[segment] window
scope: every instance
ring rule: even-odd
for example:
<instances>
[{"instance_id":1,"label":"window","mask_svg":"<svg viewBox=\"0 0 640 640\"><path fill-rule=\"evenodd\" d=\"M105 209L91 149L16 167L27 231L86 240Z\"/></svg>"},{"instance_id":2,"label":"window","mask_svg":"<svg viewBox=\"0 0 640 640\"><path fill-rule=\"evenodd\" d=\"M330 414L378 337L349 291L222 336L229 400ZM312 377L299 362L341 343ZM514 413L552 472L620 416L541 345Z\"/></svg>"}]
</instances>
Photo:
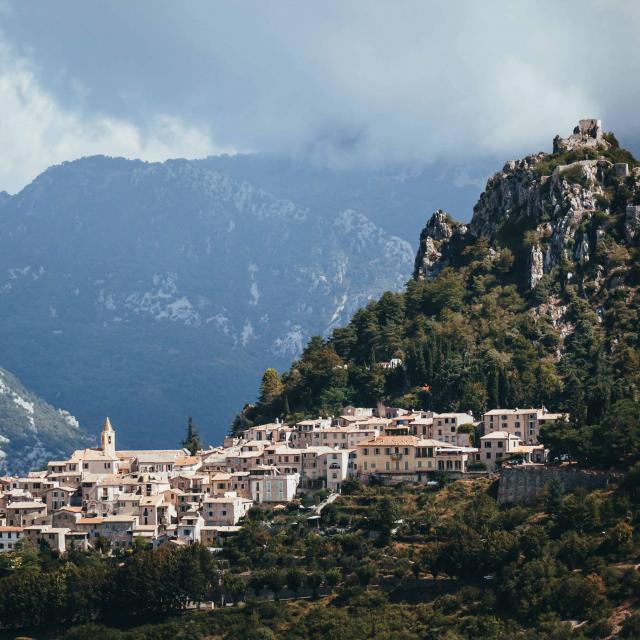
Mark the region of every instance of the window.
<instances>
[{"instance_id":1,"label":"window","mask_svg":"<svg viewBox=\"0 0 640 640\"><path fill-rule=\"evenodd\" d=\"M490 443L492 442L486 441L484 443L484 448L491 448L492 444Z\"/></svg>"},{"instance_id":2,"label":"window","mask_svg":"<svg viewBox=\"0 0 640 640\"><path fill-rule=\"evenodd\" d=\"M488 451L485 455L486 459L491 459L491 453L489 452Z\"/></svg>"},{"instance_id":3,"label":"window","mask_svg":"<svg viewBox=\"0 0 640 640\"><path fill-rule=\"evenodd\" d=\"M374 453L375 451L375 455L380 455L380 448L375 448Z\"/></svg>"},{"instance_id":4,"label":"window","mask_svg":"<svg viewBox=\"0 0 640 640\"><path fill-rule=\"evenodd\" d=\"M409 455L409 448L404 448L404 455Z\"/></svg>"},{"instance_id":5,"label":"window","mask_svg":"<svg viewBox=\"0 0 640 640\"><path fill-rule=\"evenodd\" d=\"M385 455L390 455L391 453L391 449L389 448L385 448Z\"/></svg>"},{"instance_id":6,"label":"window","mask_svg":"<svg viewBox=\"0 0 640 640\"><path fill-rule=\"evenodd\" d=\"M497 444L498 448L503 448L504 444L502 441L499 441Z\"/></svg>"},{"instance_id":7,"label":"window","mask_svg":"<svg viewBox=\"0 0 640 640\"><path fill-rule=\"evenodd\" d=\"M368 448L364 448L363 450L363 454L364 456L368 456Z\"/></svg>"},{"instance_id":8,"label":"window","mask_svg":"<svg viewBox=\"0 0 640 640\"><path fill-rule=\"evenodd\" d=\"M390 469L390 463L387 461L385 464L385 469L388 470Z\"/></svg>"}]
</instances>

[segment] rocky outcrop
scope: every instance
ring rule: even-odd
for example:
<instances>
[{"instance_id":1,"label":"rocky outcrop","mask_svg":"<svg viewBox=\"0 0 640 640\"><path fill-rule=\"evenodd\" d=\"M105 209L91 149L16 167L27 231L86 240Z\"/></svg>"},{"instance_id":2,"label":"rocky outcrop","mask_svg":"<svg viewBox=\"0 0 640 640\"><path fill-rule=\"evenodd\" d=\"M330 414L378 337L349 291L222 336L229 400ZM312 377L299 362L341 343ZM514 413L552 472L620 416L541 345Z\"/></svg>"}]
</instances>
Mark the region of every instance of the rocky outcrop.
<instances>
[{"instance_id":1,"label":"rocky outcrop","mask_svg":"<svg viewBox=\"0 0 640 640\"><path fill-rule=\"evenodd\" d=\"M449 263L449 244L454 235L464 235L467 230L466 226L453 221L450 215L442 210L436 210L421 233L420 240L420 245L416 256L414 268L414 278L423 280L432 278L436 275Z\"/></svg>"},{"instance_id":2,"label":"rocky outcrop","mask_svg":"<svg viewBox=\"0 0 640 640\"><path fill-rule=\"evenodd\" d=\"M508 161L500 171L490 178L474 209L472 218L465 232L469 238L486 237L491 247L498 248L512 242L524 242L528 269L525 280L530 288L535 288L544 276L567 261L586 266L593 256L592 240L585 230L594 213L607 207L606 184L633 179L638 169L599 154L607 153L611 145L603 134L601 122L596 119L581 120L570 137L554 139L554 153L536 153L519 160ZM427 279L435 276L451 261L450 249L456 226L443 212L435 212L422 233L414 273L417 279ZM626 242L634 242L640 235L640 207L628 206L625 224Z\"/></svg>"},{"instance_id":3,"label":"rocky outcrop","mask_svg":"<svg viewBox=\"0 0 640 640\"><path fill-rule=\"evenodd\" d=\"M469 226L469 231L472 236L477 237L483 236L491 239L497 235L501 227L511 222L526 218L539 218L543 208L540 186L540 179L536 172L536 166L547 154L532 155L518 161L510 161L505 164L502 170L489 179L485 188L474 208L472 219Z\"/></svg>"},{"instance_id":4,"label":"rocky outcrop","mask_svg":"<svg viewBox=\"0 0 640 640\"><path fill-rule=\"evenodd\" d=\"M530 263L529 282L530 288L534 288L542 278L544 274L544 257L539 245L536 244L531 247Z\"/></svg>"},{"instance_id":5,"label":"rocky outcrop","mask_svg":"<svg viewBox=\"0 0 640 640\"><path fill-rule=\"evenodd\" d=\"M640 205L629 205L626 207L625 226L624 225L626 241L632 244L640 237Z\"/></svg>"}]
</instances>

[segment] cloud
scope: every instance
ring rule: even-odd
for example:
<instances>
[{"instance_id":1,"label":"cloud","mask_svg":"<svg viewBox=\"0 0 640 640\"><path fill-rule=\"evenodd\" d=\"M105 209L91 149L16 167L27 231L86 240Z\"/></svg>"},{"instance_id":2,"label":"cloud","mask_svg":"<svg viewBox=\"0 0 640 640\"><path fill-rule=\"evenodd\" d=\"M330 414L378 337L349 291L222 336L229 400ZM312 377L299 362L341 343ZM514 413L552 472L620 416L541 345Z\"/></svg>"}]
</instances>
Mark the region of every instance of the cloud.
<instances>
[{"instance_id":1,"label":"cloud","mask_svg":"<svg viewBox=\"0 0 640 640\"><path fill-rule=\"evenodd\" d=\"M15 85L26 74L38 105L42 95L58 113L71 119L59 141L59 153L111 152L116 140L125 155L201 155L219 148L261 150L305 158L336 166L377 166L397 163L462 162L488 156L504 159L549 147L556 132L566 136L580 117L597 117L625 143L640 140L640 120L636 117L640 94L640 5L637 1L581 0L523 2L462 0L450 3L421 0L380 1L326 0L322 3L250 0L240 3L194 0L178 7L170 0L98 3L68 0L63 3L15 3L3 23L23 61L8 71ZM25 150L23 177L33 170L32 154Z\"/></svg>"},{"instance_id":2,"label":"cloud","mask_svg":"<svg viewBox=\"0 0 640 640\"><path fill-rule=\"evenodd\" d=\"M144 128L127 120L106 115L81 113L62 107L51 93L41 87L32 66L27 60L16 57L6 45L0 45L0 149L0 188L12 192L17 191L50 165L87 155L100 154L138 158L152 161L175 157L202 157L223 151L212 144L209 132L205 126L198 127L186 125L180 118L172 115L154 115Z\"/></svg>"}]
</instances>

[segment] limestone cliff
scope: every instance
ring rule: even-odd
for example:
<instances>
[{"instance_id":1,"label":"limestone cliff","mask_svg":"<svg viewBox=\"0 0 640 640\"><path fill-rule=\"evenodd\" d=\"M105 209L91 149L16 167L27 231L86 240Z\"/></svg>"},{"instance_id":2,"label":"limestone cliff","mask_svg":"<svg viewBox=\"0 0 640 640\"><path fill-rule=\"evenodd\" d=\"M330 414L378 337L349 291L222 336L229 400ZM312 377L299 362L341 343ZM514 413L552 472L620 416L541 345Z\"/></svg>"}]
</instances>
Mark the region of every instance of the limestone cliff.
<instances>
[{"instance_id":1,"label":"limestone cliff","mask_svg":"<svg viewBox=\"0 0 640 640\"><path fill-rule=\"evenodd\" d=\"M439 209L434 213L421 233L419 250L416 256L414 271L414 277L418 279L428 279L434 276L448 264L452 237L458 239L466 233L467 229L466 225L455 222L449 214Z\"/></svg>"},{"instance_id":2,"label":"limestone cliff","mask_svg":"<svg viewBox=\"0 0 640 640\"><path fill-rule=\"evenodd\" d=\"M624 251L640 241L640 167L631 154L620 148L613 134L604 134L599 119L581 120L568 138L556 137L553 142L553 153L536 153L519 160L508 161L500 171L490 178L474 209L468 228L455 222L441 211L437 211L428 222L421 235L414 274L417 279L430 279L454 259L453 239L465 236L467 245L484 236L495 251L507 248L516 254L523 288L535 289L545 276L564 270L564 277L570 279L578 272L597 287L603 286L614 277L620 262L625 262Z\"/></svg>"}]
</instances>

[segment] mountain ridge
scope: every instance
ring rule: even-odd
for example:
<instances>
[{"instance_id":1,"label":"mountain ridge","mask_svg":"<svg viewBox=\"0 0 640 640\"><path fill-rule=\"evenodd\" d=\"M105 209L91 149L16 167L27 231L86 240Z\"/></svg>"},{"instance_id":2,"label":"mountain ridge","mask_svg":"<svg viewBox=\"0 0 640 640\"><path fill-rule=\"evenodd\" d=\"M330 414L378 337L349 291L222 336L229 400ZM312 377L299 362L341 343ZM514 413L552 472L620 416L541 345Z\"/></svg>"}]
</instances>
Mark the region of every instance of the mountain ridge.
<instances>
[{"instance_id":1,"label":"mountain ridge","mask_svg":"<svg viewBox=\"0 0 640 640\"><path fill-rule=\"evenodd\" d=\"M345 322L355 310L386 289L399 289L409 275L414 252L406 240L390 235L355 208L320 210L275 196L246 180L238 180L199 161L178 160L156 163L94 156L51 167L17 195L4 198L0 220L0 297L0 338L5 346L4 364L47 400L70 407L85 425L99 426L102 416L108 413L121 428L123 441L137 447L152 431L164 446L175 442L186 416L193 414L206 438L217 439L223 434L241 396L258 380L258 372L272 359L285 368L313 333L326 331Z\"/></svg>"}]
</instances>

